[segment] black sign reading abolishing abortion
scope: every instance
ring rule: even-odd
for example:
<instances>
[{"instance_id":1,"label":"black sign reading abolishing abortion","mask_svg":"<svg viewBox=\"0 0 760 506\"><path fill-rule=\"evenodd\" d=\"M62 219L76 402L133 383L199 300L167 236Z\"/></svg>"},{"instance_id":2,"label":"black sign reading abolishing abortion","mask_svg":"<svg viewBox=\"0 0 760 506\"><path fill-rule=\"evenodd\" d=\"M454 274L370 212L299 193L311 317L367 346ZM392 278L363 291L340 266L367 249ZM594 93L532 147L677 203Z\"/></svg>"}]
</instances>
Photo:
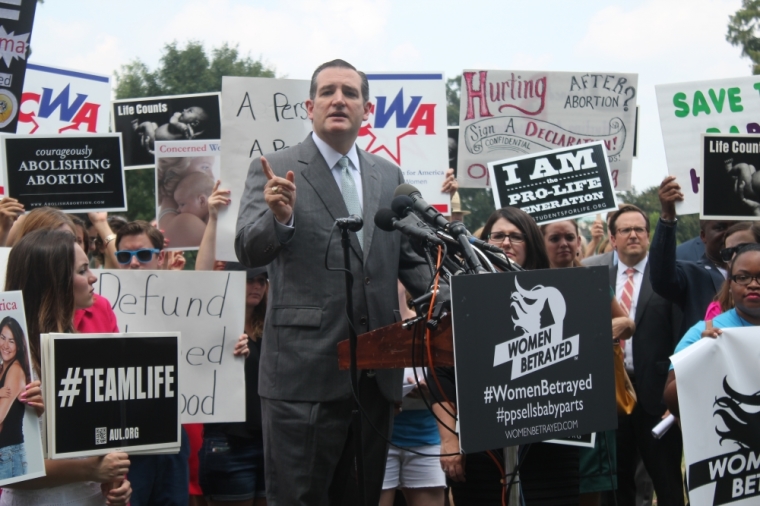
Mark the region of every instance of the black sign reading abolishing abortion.
<instances>
[{"instance_id":1,"label":"black sign reading abolishing abortion","mask_svg":"<svg viewBox=\"0 0 760 506\"><path fill-rule=\"evenodd\" d=\"M221 136L221 118L220 93L202 94L182 95L119 100L112 102L112 125L113 131L122 133L124 145L124 160L126 169L148 168L155 165L155 141L192 140L219 140Z\"/></svg>"},{"instance_id":2,"label":"black sign reading abolishing abortion","mask_svg":"<svg viewBox=\"0 0 760 506\"><path fill-rule=\"evenodd\" d=\"M530 215L540 224L594 214L617 208L616 200L605 147L602 140L575 146L488 163L496 209L508 206L518 207Z\"/></svg>"},{"instance_id":3,"label":"black sign reading abolishing abortion","mask_svg":"<svg viewBox=\"0 0 760 506\"><path fill-rule=\"evenodd\" d=\"M19 117L20 107L27 63L26 59L30 52L30 45L37 0L17 0L13 1L5 1L0 9L0 132L15 134Z\"/></svg>"},{"instance_id":4,"label":"black sign reading abolishing abortion","mask_svg":"<svg viewBox=\"0 0 760 506\"><path fill-rule=\"evenodd\" d=\"M560 269L452 277L453 329L461 448L467 453L603 431L616 428L617 422L611 329L609 271L603 267Z\"/></svg>"},{"instance_id":5,"label":"black sign reading abolishing abortion","mask_svg":"<svg viewBox=\"0 0 760 506\"><path fill-rule=\"evenodd\" d=\"M140 452L179 450L180 444L179 379L179 335L175 333L129 333L125 334L50 334L43 344L43 363L47 379L48 452L51 458L65 458L104 454L119 448L131 453Z\"/></svg>"},{"instance_id":6,"label":"black sign reading abolishing abortion","mask_svg":"<svg viewBox=\"0 0 760 506\"><path fill-rule=\"evenodd\" d=\"M122 161L121 136L117 134L95 134L86 136L58 136L24 135L3 137L5 159L4 170L6 195L19 200L27 210L45 206L56 207L66 212L121 211L127 210L125 182Z\"/></svg>"}]
</instances>

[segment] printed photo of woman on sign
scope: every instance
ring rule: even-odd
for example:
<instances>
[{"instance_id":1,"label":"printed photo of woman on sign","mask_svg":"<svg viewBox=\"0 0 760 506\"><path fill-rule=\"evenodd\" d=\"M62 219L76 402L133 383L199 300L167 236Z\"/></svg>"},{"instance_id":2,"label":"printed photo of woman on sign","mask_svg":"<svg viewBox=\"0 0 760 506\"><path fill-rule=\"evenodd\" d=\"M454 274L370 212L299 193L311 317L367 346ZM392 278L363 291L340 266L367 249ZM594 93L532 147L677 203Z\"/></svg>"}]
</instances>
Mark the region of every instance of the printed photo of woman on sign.
<instances>
[{"instance_id":1,"label":"printed photo of woman on sign","mask_svg":"<svg viewBox=\"0 0 760 506\"><path fill-rule=\"evenodd\" d=\"M167 143L159 146L159 152L163 146L168 153L180 149L189 154L190 145L194 146L192 153L198 156L171 156L163 157L157 151L156 162L157 227L162 230L168 242L168 249L198 249L209 218L208 201L220 172L220 162L219 151L208 152L209 144L201 142L188 145L183 143ZM187 147L177 147L176 144Z\"/></svg>"},{"instance_id":2,"label":"printed photo of woman on sign","mask_svg":"<svg viewBox=\"0 0 760 506\"><path fill-rule=\"evenodd\" d=\"M0 355L2 359L2 365L0 369L0 443L0 480L21 476L27 474L27 461L24 441L23 424L25 412L25 405L17 398L26 390L25 386L31 382L29 363L28 349L24 332L17 320L9 316L0 320Z\"/></svg>"}]
</instances>

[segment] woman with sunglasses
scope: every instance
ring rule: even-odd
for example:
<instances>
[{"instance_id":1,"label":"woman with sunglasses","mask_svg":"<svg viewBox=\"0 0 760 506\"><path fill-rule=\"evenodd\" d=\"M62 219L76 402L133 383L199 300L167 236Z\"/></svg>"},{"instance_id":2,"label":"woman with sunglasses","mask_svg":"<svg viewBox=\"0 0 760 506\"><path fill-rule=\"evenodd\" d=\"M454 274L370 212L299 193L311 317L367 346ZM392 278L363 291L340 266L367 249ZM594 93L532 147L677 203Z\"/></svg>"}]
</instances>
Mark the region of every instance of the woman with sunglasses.
<instances>
[{"instance_id":1,"label":"woman with sunglasses","mask_svg":"<svg viewBox=\"0 0 760 506\"><path fill-rule=\"evenodd\" d=\"M598 432L594 448L579 448L580 502L581 506L594 506L600 504L602 492L617 490L617 473L616 466L611 464L616 461L616 435L614 429L602 433ZM577 222L573 220L566 220L547 224L541 226L551 268L564 268L581 266L577 254L582 245ZM635 327L634 321L627 317L614 296L614 291L610 287L612 324L612 335L614 339L627 339L633 334Z\"/></svg>"},{"instance_id":2,"label":"woman with sunglasses","mask_svg":"<svg viewBox=\"0 0 760 506\"><path fill-rule=\"evenodd\" d=\"M705 321L700 321L687 331L675 349L676 354L704 337L717 338L722 332L721 328L726 328L756 326L760 325L760 244L746 244L737 251L730 264L728 274L729 290L735 307L709 321L713 324L709 329ZM677 384L676 374L671 365L671 369L665 386L664 399L669 409L675 416L679 415Z\"/></svg>"},{"instance_id":3,"label":"woman with sunglasses","mask_svg":"<svg viewBox=\"0 0 760 506\"><path fill-rule=\"evenodd\" d=\"M740 222L731 226L726 232L724 239L723 248L720 252L721 258L728 266L738 250L748 244L760 243L760 226L758 223L746 222ZM730 280L727 279L723 284L720 290L707 308L705 315L705 320L711 320L718 315L727 311L734 307L730 291Z\"/></svg>"},{"instance_id":4,"label":"woman with sunglasses","mask_svg":"<svg viewBox=\"0 0 760 506\"><path fill-rule=\"evenodd\" d=\"M5 290L22 290L26 315L29 345L34 379L41 379L40 334L52 332L74 332L73 318L75 309L85 309L93 304L93 284L96 279L90 271L88 259L70 232L38 230L24 236L11 250L8 261ZM88 506L127 505L131 494L131 486L125 477L129 467L128 455L124 453L111 453L104 456L79 459L45 460L46 476L14 484L4 489L0 502L0 506L77 504Z\"/></svg>"}]
</instances>

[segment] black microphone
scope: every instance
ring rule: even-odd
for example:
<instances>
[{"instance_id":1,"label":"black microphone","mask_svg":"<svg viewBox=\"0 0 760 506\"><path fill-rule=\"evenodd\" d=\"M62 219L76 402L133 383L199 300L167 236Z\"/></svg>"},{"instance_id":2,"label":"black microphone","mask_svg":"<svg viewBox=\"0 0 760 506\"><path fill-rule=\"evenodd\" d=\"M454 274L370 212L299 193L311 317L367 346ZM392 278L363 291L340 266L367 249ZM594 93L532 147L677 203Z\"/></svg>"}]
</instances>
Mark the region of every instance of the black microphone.
<instances>
[{"instance_id":1,"label":"black microphone","mask_svg":"<svg viewBox=\"0 0 760 506\"><path fill-rule=\"evenodd\" d=\"M446 229L449 222L439 211L429 204L423 199L419 190L414 186L407 184L400 184L394 192L394 196L407 195L413 202L413 209L420 214L430 224L437 228Z\"/></svg>"},{"instance_id":2,"label":"black microphone","mask_svg":"<svg viewBox=\"0 0 760 506\"><path fill-rule=\"evenodd\" d=\"M342 229L346 229L352 232L356 232L362 229L363 225L363 220L360 216L356 215L351 215L344 218L340 218L336 219L335 224Z\"/></svg>"},{"instance_id":3,"label":"black microphone","mask_svg":"<svg viewBox=\"0 0 760 506\"><path fill-rule=\"evenodd\" d=\"M398 195L392 200L391 207L393 211L397 216L402 218L408 216L413 210L414 206L414 202L409 196L405 195Z\"/></svg>"},{"instance_id":4,"label":"black microphone","mask_svg":"<svg viewBox=\"0 0 760 506\"><path fill-rule=\"evenodd\" d=\"M423 240L438 245L444 245L443 241L435 235L422 223L418 221L417 215L411 215L401 220L399 220L396 214L391 209L383 208L376 213L374 220L376 226L382 230L390 232L394 230L398 230L408 236Z\"/></svg>"},{"instance_id":5,"label":"black microphone","mask_svg":"<svg viewBox=\"0 0 760 506\"><path fill-rule=\"evenodd\" d=\"M483 250L486 250L495 253L499 254L503 254L503 250L500 248L487 242L470 235L468 235L467 238L470 243L474 245Z\"/></svg>"}]
</instances>

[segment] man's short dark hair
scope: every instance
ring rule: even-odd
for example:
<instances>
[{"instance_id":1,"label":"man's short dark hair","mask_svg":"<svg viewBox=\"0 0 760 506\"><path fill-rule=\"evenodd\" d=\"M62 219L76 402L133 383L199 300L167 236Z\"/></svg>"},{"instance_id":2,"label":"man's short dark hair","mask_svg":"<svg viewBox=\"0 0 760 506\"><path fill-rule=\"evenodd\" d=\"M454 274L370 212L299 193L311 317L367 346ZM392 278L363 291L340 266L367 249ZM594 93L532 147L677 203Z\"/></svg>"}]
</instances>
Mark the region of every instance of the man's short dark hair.
<instances>
[{"instance_id":1,"label":"man's short dark hair","mask_svg":"<svg viewBox=\"0 0 760 506\"><path fill-rule=\"evenodd\" d=\"M354 66L342 59L336 59L322 64L313 72L310 88L310 99L315 101L317 88L317 75L323 70L329 68L344 68L353 70L358 73L361 79L361 92L363 100L366 103L369 99L369 86L366 74L357 70Z\"/></svg>"},{"instance_id":2,"label":"man's short dark hair","mask_svg":"<svg viewBox=\"0 0 760 506\"><path fill-rule=\"evenodd\" d=\"M163 250L164 244L164 235L158 229L147 222L142 220L137 220L126 224L118 231L116 239L116 246L118 251L122 238L129 236L133 236L145 234L150 240L154 248L160 251Z\"/></svg>"},{"instance_id":3,"label":"man's short dark hair","mask_svg":"<svg viewBox=\"0 0 760 506\"><path fill-rule=\"evenodd\" d=\"M627 204L620 207L611 217L609 223L609 229L612 235L617 234L616 223L617 219L622 215L626 213L632 212L636 212L642 215L644 219L645 223L645 229L649 235L650 229L650 224L648 216L641 209L636 206L629 204Z\"/></svg>"}]
</instances>

